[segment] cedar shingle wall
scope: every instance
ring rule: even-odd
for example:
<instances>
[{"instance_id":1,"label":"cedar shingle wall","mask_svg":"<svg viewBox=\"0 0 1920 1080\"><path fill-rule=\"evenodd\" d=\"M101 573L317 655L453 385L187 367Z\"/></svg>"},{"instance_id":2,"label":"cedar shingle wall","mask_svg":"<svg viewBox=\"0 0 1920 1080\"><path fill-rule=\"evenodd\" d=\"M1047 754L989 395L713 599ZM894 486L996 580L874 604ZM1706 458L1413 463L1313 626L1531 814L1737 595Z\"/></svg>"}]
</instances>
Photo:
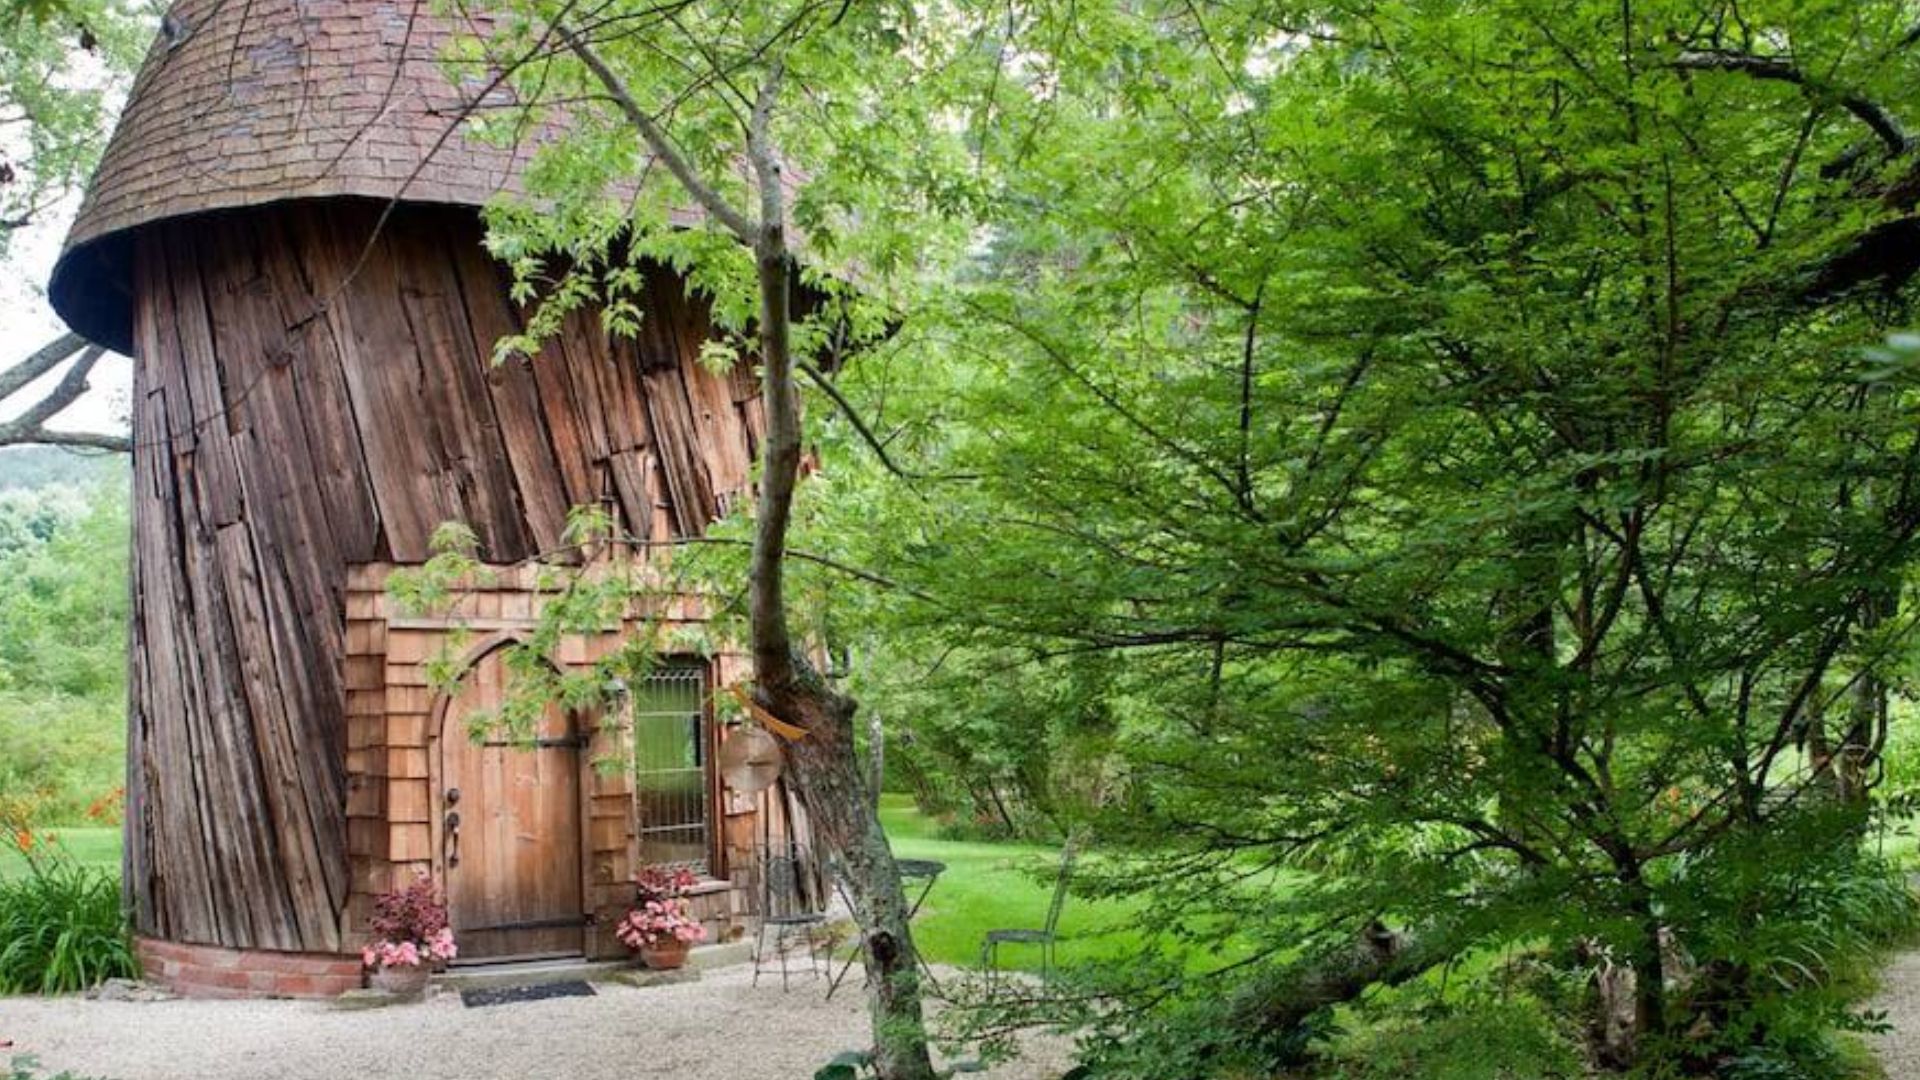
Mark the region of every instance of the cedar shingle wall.
<instances>
[{"instance_id":1,"label":"cedar shingle wall","mask_svg":"<svg viewBox=\"0 0 1920 1080\"><path fill-rule=\"evenodd\" d=\"M347 936L350 945L364 935L373 895L426 872L444 881L440 831L434 828L439 741L461 733L445 731L439 694L427 687L425 663L454 649L454 660L482 655L500 640L531 632L542 607L531 570L501 567L490 580L463 594L457 611L444 618L398 618L384 589L391 566L356 566L348 580L348 666L379 661L385 669L385 723L366 726L368 744L350 752L348 784L353 892ZM585 942L589 956L612 957L627 953L611 930L634 896L630 881L639 864L629 773L590 768L586 845L587 902L596 917ZM719 872L744 865L769 826L784 832L783 817L762 810L778 793L747 795L725 792L711 816L720 850ZM636 613L616 633L564 639L552 660L564 668L585 668L647 629ZM695 910L715 940L725 940L737 930L746 878L735 876L732 888L696 896ZM626 751L619 728L591 716L580 718L591 735L584 762L623 757ZM702 622L699 598L685 594L670 602L656 630L665 638ZM746 672L746 659L726 652L714 660L710 693ZM467 633L464 642L453 636L456 626Z\"/></svg>"}]
</instances>

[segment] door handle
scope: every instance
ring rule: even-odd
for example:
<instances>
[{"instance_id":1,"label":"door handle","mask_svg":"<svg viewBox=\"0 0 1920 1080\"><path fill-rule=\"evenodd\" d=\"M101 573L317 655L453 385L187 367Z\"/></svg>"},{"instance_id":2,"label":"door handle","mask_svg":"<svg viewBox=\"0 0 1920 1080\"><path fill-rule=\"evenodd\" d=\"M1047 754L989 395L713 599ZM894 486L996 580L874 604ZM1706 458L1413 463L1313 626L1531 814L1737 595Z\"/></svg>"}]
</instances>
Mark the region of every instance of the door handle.
<instances>
[{"instance_id":1,"label":"door handle","mask_svg":"<svg viewBox=\"0 0 1920 1080\"><path fill-rule=\"evenodd\" d=\"M444 839L446 854L446 861L449 868L456 867L459 863L459 831L461 818L458 810L448 810L444 818Z\"/></svg>"}]
</instances>

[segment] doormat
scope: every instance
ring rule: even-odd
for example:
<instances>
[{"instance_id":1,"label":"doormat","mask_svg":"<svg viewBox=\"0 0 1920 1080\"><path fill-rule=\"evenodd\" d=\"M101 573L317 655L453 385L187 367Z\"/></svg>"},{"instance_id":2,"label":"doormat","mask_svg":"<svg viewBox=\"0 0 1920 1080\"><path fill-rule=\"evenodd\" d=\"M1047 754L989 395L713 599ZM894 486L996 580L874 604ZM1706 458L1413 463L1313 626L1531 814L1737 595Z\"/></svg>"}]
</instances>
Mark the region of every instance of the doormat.
<instances>
[{"instance_id":1,"label":"doormat","mask_svg":"<svg viewBox=\"0 0 1920 1080\"><path fill-rule=\"evenodd\" d=\"M534 1001L564 997L595 996L595 991L587 982L576 980L526 986L461 990L460 994L463 1004L470 1008Z\"/></svg>"}]
</instances>

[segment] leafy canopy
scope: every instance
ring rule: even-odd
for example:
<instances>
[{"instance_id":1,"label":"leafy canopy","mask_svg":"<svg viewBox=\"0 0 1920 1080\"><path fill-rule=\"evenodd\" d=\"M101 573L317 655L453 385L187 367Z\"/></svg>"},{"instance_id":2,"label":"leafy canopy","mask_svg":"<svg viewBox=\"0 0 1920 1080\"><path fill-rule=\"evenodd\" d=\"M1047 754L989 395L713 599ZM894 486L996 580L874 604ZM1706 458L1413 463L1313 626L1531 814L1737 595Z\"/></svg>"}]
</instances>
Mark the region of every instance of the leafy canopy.
<instances>
[{"instance_id":1,"label":"leafy canopy","mask_svg":"<svg viewBox=\"0 0 1920 1080\"><path fill-rule=\"evenodd\" d=\"M794 568L828 642L870 650L865 692L898 726L935 732L948 768L1014 777L1032 802L1066 787L1024 748L1073 744L1099 755L1105 781L1073 792L1138 859L1093 888L1149 890L1168 934L1250 947L1252 959L1197 980L1142 961L1102 991L1181 1021L1113 1030L1093 1056L1121 1076L1273 1067L1324 1026L1277 1004L1374 923L1414 928L1431 963L1479 950L1538 945L1569 971L1596 953L1635 967L1642 1052L1664 1054L1663 1032L1688 1031L1687 1062L1792 1046L1837 1017L1833 972L1900 903L1857 844L1913 621L1902 601L1920 522L1914 389L1902 366L1867 351L1908 321L1916 89L1910 5L1896 2L1232 2L1038 6L679 3L668 6L514 3L501 34L460 59L510 71L521 105L483 120L506 140L560 116L568 127L534 157L528 203L496 210L491 242L542 312L503 351L521 353L592 304L617 333L642 325L635 286L647 260L687 273L734 334L753 316L748 254L700 216L549 30L569 19L730 201L746 195L738 138L769 60L760 45L795 25L780 126L809 282L827 297L795 342L803 356L868 346L810 411L824 466L805 491L801 543L896 587L867 592L826 568ZM1280 866L1313 871L1301 889L1262 889Z\"/></svg>"},{"instance_id":2,"label":"leafy canopy","mask_svg":"<svg viewBox=\"0 0 1920 1080\"><path fill-rule=\"evenodd\" d=\"M1705 1016L1712 1034L1688 1053L1788 1037L1834 969L1899 902L1853 850L1864 809L1844 792L1873 771L1913 625L1900 595L1915 553L1915 398L1867 350L1910 319L1904 267L1862 262L1861 240L1907 210L1882 196L1913 173L1912 149L1881 122L1915 114L1907 5L1893 4L1507 3L1244 4L1023 11L975 129L990 241L962 280L927 297L882 359L846 376L918 471L976 476L928 495L869 465L821 501L818 542L911 587L876 608L883 659L869 699L979 751L1101 718L1126 769L1107 826L1152 855L1108 883L1158 891L1166 924L1262 944L1282 986L1302 949L1335 951L1380 917L1467 948L1595 943L1646 973L1676 962L1707 973L1690 1000L1666 1001L1659 976L1639 980L1646 1035ZM1257 1043L1273 998L1254 965L1189 992L1236 1013L1194 1051L1219 1065L1220 1042ZM1093 707L997 711L992 683L1091 687ZM1314 870L1311 887L1279 894L1236 885L1288 864ZM1067 682L1093 656L1123 657L1101 681ZM1840 916L1808 881L1851 899Z\"/></svg>"}]
</instances>

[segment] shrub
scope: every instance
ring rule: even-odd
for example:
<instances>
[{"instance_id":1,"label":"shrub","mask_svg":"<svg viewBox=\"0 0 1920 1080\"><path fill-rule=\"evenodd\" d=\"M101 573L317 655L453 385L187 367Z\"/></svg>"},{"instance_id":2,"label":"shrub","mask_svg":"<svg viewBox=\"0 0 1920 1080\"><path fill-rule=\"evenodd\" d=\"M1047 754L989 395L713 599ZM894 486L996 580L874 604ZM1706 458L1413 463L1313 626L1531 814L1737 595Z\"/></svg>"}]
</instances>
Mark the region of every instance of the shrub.
<instances>
[{"instance_id":1,"label":"shrub","mask_svg":"<svg viewBox=\"0 0 1920 1080\"><path fill-rule=\"evenodd\" d=\"M124 691L105 691L85 697L38 690L29 691L0 689L0 794L0 812L12 817L29 810L35 823L45 825L112 824L103 815L118 814L111 799L124 777L125 745ZM0 613L0 639L13 633Z\"/></svg>"},{"instance_id":2,"label":"shrub","mask_svg":"<svg viewBox=\"0 0 1920 1080\"><path fill-rule=\"evenodd\" d=\"M1421 1020L1394 1018L1356 1033L1337 1048L1338 1065L1330 1074L1340 1080L1398 1080L1410 1077L1451 1080L1569 1080L1587 1075L1580 1051L1557 1026L1554 1018L1538 1003L1522 995L1503 1000L1490 998L1453 1007Z\"/></svg>"},{"instance_id":3,"label":"shrub","mask_svg":"<svg viewBox=\"0 0 1920 1080\"><path fill-rule=\"evenodd\" d=\"M35 802L36 824L79 825L123 779L125 754L125 651L129 593L127 581L128 487L123 465L100 470L98 479L82 485L58 485L38 491L0 493L0 794L0 802Z\"/></svg>"},{"instance_id":4,"label":"shrub","mask_svg":"<svg viewBox=\"0 0 1920 1080\"><path fill-rule=\"evenodd\" d=\"M1747 839L1723 857L1713 850L1682 865L1665 891L1669 921L1683 930L1675 939L1693 964L1685 989L1674 996L1689 1024L1673 1054L1715 1074L1749 1080L1789 1076L1804 1080L1823 1080L1848 1075L1834 1032L1872 1029L1876 1021L1858 1010L1886 948L1910 936L1917 915L1903 874L1877 856L1861 852L1841 830L1856 810L1839 805L1785 817L1765 836Z\"/></svg>"},{"instance_id":5,"label":"shrub","mask_svg":"<svg viewBox=\"0 0 1920 1080\"><path fill-rule=\"evenodd\" d=\"M111 874L78 864L51 836L21 829L9 830L4 840L25 858L29 870L24 876L0 882L0 993L61 993L81 990L112 977L137 977L138 965L123 914L118 880Z\"/></svg>"}]
</instances>

